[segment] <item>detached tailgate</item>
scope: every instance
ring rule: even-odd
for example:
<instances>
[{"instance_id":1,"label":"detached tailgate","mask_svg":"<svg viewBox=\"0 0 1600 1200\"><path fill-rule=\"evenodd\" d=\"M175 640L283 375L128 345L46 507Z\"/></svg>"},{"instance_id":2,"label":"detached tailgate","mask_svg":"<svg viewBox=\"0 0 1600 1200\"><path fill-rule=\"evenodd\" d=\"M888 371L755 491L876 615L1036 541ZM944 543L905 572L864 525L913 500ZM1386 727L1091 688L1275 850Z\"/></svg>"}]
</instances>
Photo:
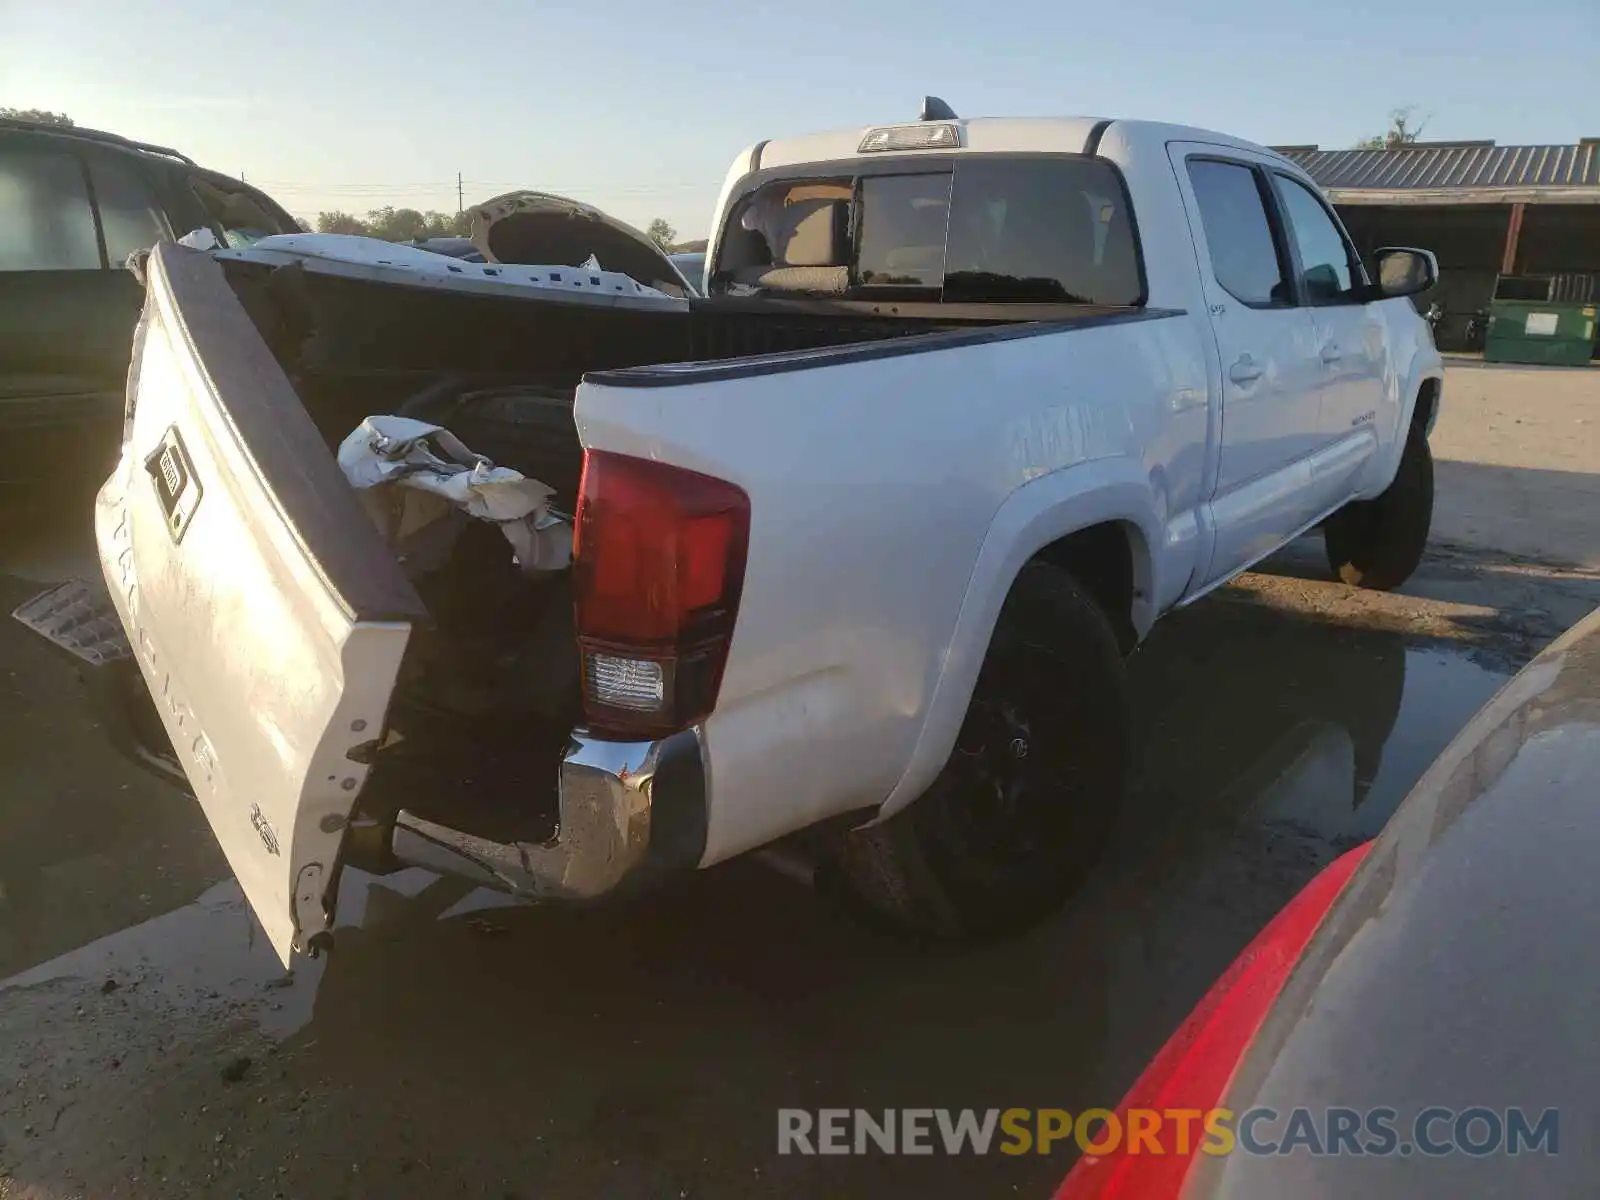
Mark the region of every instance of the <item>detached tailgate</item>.
<instances>
[{"instance_id":1,"label":"detached tailgate","mask_svg":"<svg viewBox=\"0 0 1600 1200\"><path fill-rule=\"evenodd\" d=\"M390 695L413 623L426 619L425 609L365 514L282 372L210 255L163 243L150 257L145 305L129 380L131 413L118 466L97 500L96 535L107 583L168 735L229 861L280 957L305 948L331 924L340 842L368 769L348 756L353 748L381 736Z\"/></svg>"}]
</instances>

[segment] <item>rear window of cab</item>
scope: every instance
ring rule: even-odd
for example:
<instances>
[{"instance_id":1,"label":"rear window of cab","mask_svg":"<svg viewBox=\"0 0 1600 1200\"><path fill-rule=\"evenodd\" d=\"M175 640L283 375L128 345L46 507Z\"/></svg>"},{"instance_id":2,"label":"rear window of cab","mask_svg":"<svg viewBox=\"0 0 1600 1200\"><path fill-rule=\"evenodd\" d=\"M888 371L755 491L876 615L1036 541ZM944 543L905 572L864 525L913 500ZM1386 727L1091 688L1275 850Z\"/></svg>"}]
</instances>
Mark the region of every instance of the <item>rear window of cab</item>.
<instances>
[{"instance_id":1,"label":"rear window of cab","mask_svg":"<svg viewBox=\"0 0 1600 1200\"><path fill-rule=\"evenodd\" d=\"M1135 307L1145 300L1135 225L1121 177L1109 163L1097 158L1060 156L1006 157L972 155L930 161L926 172L902 164L878 174L868 168L848 178L771 180L760 185L731 210L714 278L720 289L732 293L779 293L971 303L1069 303Z\"/></svg>"}]
</instances>

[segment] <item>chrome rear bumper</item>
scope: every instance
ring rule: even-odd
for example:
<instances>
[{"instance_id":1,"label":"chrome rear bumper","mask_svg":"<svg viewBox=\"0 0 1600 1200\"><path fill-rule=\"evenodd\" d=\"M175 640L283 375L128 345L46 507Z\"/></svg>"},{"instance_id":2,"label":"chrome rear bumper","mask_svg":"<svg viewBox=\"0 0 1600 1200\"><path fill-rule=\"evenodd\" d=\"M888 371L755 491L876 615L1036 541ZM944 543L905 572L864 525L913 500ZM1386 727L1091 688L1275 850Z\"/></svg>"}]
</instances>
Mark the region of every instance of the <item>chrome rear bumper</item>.
<instances>
[{"instance_id":1,"label":"chrome rear bumper","mask_svg":"<svg viewBox=\"0 0 1600 1200\"><path fill-rule=\"evenodd\" d=\"M689 729L658 742L629 743L602 741L575 734L560 767L558 830L552 840L543 844L495 842L424 819L404 810L398 814L388 843L395 862L464 876L530 899L586 901L636 887L659 875L696 866L704 852L706 833L706 773L698 729Z\"/></svg>"},{"instance_id":2,"label":"chrome rear bumper","mask_svg":"<svg viewBox=\"0 0 1600 1200\"><path fill-rule=\"evenodd\" d=\"M574 733L559 767L558 827L549 842L501 842L439 824L402 809L391 824L375 825L356 817L342 854L352 865L380 871L413 865L473 879L529 899L572 902L594 900L697 865L706 849L708 778L699 728L692 728L656 742L615 742ZM97 582L62 585L18 608L15 616L75 658L113 745L131 760L187 794L193 793L171 747L102 585Z\"/></svg>"}]
</instances>

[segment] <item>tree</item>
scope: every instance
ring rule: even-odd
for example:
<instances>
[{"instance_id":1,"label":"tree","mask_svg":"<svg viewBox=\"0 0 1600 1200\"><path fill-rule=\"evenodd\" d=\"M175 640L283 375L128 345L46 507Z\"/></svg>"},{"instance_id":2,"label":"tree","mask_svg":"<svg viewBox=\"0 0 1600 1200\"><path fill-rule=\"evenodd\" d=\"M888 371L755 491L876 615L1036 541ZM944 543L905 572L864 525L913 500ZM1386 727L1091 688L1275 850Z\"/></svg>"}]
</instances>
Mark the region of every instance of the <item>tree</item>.
<instances>
[{"instance_id":1,"label":"tree","mask_svg":"<svg viewBox=\"0 0 1600 1200\"><path fill-rule=\"evenodd\" d=\"M390 205L368 212L369 235L388 241L410 241L425 236L425 219L420 211L408 208L396 209Z\"/></svg>"},{"instance_id":2,"label":"tree","mask_svg":"<svg viewBox=\"0 0 1600 1200\"><path fill-rule=\"evenodd\" d=\"M658 217L652 219L646 230L646 236L655 243L665 252L670 251L676 238L676 231L665 219Z\"/></svg>"},{"instance_id":3,"label":"tree","mask_svg":"<svg viewBox=\"0 0 1600 1200\"><path fill-rule=\"evenodd\" d=\"M454 236L470 236L471 219L468 213L449 214L432 210L424 212L415 209L387 207L371 210L363 218L340 210L319 212L315 223L317 232L361 235L399 242Z\"/></svg>"},{"instance_id":4,"label":"tree","mask_svg":"<svg viewBox=\"0 0 1600 1200\"><path fill-rule=\"evenodd\" d=\"M1413 125L1415 106L1406 106L1390 111L1390 128L1385 133L1364 139L1355 144L1357 149L1390 149L1415 143L1425 128L1429 118L1424 118Z\"/></svg>"},{"instance_id":5,"label":"tree","mask_svg":"<svg viewBox=\"0 0 1600 1200\"><path fill-rule=\"evenodd\" d=\"M345 211L318 212L315 223L316 231L320 233L345 234L366 234L367 225L359 218Z\"/></svg>"},{"instance_id":6,"label":"tree","mask_svg":"<svg viewBox=\"0 0 1600 1200\"><path fill-rule=\"evenodd\" d=\"M6 107L0 107L0 118L31 122L65 128L73 127L75 123L67 114L41 109L22 109Z\"/></svg>"},{"instance_id":7,"label":"tree","mask_svg":"<svg viewBox=\"0 0 1600 1200\"><path fill-rule=\"evenodd\" d=\"M469 237L471 232L471 215L467 211L451 214L430 210L424 214L427 237Z\"/></svg>"}]
</instances>

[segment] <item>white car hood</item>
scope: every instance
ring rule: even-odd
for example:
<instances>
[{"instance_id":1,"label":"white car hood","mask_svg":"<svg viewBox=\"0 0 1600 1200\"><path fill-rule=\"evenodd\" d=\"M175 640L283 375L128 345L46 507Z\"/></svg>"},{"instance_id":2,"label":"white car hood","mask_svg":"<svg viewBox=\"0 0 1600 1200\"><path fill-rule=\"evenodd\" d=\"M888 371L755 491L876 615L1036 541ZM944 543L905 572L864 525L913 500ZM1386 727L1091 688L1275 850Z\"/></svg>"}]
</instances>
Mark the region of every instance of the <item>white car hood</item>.
<instances>
[{"instance_id":1,"label":"white car hood","mask_svg":"<svg viewBox=\"0 0 1600 1200\"><path fill-rule=\"evenodd\" d=\"M215 258L278 266L297 264L317 273L447 290L518 296L575 303L675 309L686 308L686 302L639 281L625 271L609 269L599 257L600 266L578 263L537 264L469 263L416 247L355 235L301 233L265 237L246 249L214 251Z\"/></svg>"},{"instance_id":2,"label":"white car hood","mask_svg":"<svg viewBox=\"0 0 1600 1200\"><path fill-rule=\"evenodd\" d=\"M674 294L690 292L681 273L659 246L638 230L592 206L550 193L518 190L472 206L472 242L490 263L561 263L576 266L593 257L606 269L625 273L642 284Z\"/></svg>"}]
</instances>

